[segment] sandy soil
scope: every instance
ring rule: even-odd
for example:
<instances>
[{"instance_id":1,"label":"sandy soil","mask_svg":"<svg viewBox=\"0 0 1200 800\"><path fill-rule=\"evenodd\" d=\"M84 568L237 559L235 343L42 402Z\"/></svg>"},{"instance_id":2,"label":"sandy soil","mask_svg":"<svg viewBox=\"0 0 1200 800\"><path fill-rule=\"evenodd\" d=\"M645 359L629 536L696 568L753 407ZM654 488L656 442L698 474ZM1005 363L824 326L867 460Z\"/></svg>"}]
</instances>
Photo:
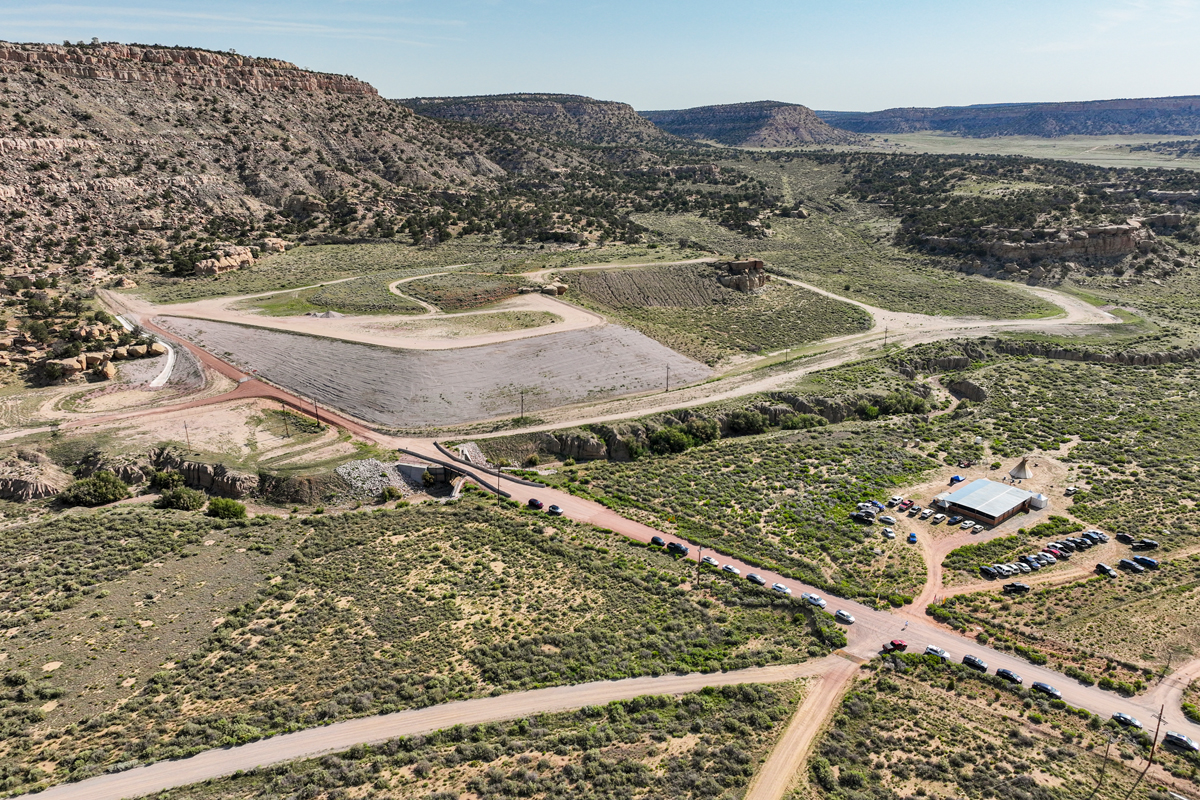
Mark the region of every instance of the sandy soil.
<instances>
[{"instance_id":1,"label":"sandy soil","mask_svg":"<svg viewBox=\"0 0 1200 800\"><path fill-rule=\"evenodd\" d=\"M797 710L784 733L761 768L757 772L745 795L745 800L782 800L797 781L813 743L858 671L858 662L842 658L839 662L826 659L830 666L823 675L809 682L808 690L804 700Z\"/></svg>"},{"instance_id":2,"label":"sandy soil","mask_svg":"<svg viewBox=\"0 0 1200 800\"><path fill-rule=\"evenodd\" d=\"M515 297L484 310L451 314L439 313L435 307L423 302L429 313L418 315L352 315L329 319L306 316L274 317L235 307L246 300L275 293L208 299L183 304L156 305L132 296L120 296L122 302L140 321L159 315L234 323L285 332L320 336L387 347L418 350L439 350L478 346L591 328L606 324L602 316L546 295L532 294ZM538 311L553 314L559 320L541 327L463 335L454 325L455 321L479 315L488 315L511 311ZM445 326L433 326L411 329L403 323L414 321L445 320Z\"/></svg>"},{"instance_id":3,"label":"sandy soil","mask_svg":"<svg viewBox=\"0 0 1200 800\"><path fill-rule=\"evenodd\" d=\"M648 391L662 383L669 367L672 381L688 383L708 377L710 369L671 350L632 329L610 324L561 334L450 350L389 350L353 343L202 320L168 317L161 321L165 328L275 383L372 423L403 427L438 426L518 414L523 391L525 412L584 401Z\"/></svg>"}]
</instances>

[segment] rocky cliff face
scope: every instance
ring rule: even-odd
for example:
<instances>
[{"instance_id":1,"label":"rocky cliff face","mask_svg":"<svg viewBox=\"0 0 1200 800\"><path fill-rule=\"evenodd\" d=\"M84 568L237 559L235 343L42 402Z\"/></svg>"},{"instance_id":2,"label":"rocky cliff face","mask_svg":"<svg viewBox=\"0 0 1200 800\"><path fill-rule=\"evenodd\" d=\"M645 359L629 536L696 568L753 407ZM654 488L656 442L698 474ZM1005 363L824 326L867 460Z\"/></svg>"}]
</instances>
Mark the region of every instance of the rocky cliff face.
<instances>
[{"instance_id":1,"label":"rocky cliff face","mask_svg":"<svg viewBox=\"0 0 1200 800\"><path fill-rule=\"evenodd\" d=\"M817 111L817 115L829 124L851 131L870 134L899 133L934 130L978 137L1016 135L1052 137L1072 135L1154 134L1171 135L1200 135L1200 96L1177 97L1058 103L1020 103L959 107L923 108L899 108L873 112Z\"/></svg>"},{"instance_id":2,"label":"rocky cliff face","mask_svg":"<svg viewBox=\"0 0 1200 800\"><path fill-rule=\"evenodd\" d=\"M764 262L757 259L740 261L726 262L714 265L718 271L717 280L722 286L746 293L754 292L764 287L770 279L770 275L766 272Z\"/></svg>"},{"instance_id":3,"label":"rocky cliff face","mask_svg":"<svg viewBox=\"0 0 1200 800\"><path fill-rule=\"evenodd\" d=\"M834 128L805 106L768 101L700 107L684 110L640 112L644 117L668 132L690 139L715 142L733 146L756 147L788 147L810 144L843 144L857 141L859 137L851 133Z\"/></svg>"},{"instance_id":4,"label":"rocky cliff face","mask_svg":"<svg viewBox=\"0 0 1200 800\"><path fill-rule=\"evenodd\" d=\"M184 48L169 48L109 43L95 45L66 46L42 44L19 44L0 42L0 71L30 70L74 78L126 82L161 82L181 87L243 89L259 92L331 92L341 94L374 96L378 93L372 86L348 76L321 74L299 69L296 65L280 60Z\"/></svg>"},{"instance_id":5,"label":"rocky cliff face","mask_svg":"<svg viewBox=\"0 0 1200 800\"><path fill-rule=\"evenodd\" d=\"M626 104L599 100L581 96L545 94L511 94L488 96L403 99L397 102L423 116L462 121L582 144L677 147L683 143L645 119Z\"/></svg>"},{"instance_id":6,"label":"rocky cliff face","mask_svg":"<svg viewBox=\"0 0 1200 800\"><path fill-rule=\"evenodd\" d=\"M71 477L56 466L42 453L22 450L16 456L0 462L0 498L20 502L25 502L53 496L64 490L72 481Z\"/></svg>"}]
</instances>

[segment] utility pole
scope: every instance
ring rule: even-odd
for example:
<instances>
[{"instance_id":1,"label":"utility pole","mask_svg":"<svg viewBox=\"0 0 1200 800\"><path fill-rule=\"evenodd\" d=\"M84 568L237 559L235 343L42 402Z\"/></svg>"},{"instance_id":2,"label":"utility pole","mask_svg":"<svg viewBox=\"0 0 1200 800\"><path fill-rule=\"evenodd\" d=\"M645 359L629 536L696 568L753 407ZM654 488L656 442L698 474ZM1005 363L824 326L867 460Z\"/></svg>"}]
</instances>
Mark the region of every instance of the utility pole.
<instances>
[{"instance_id":1,"label":"utility pole","mask_svg":"<svg viewBox=\"0 0 1200 800\"><path fill-rule=\"evenodd\" d=\"M888 330L889 330L887 325L885 325L885 330L884 349L886 349L888 340Z\"/></svg>"},{"instance_id":2,"label":"utility pole","mask_svg":"<svg viewBox=\"0 0 1200 800\"><path fill-rule=\"evenodd\" d=\"M703 555L703 546L698 546L697 566L696 571L697 569L696 587L700 589L702 559Z\"/></svg>"},{"instance_id":3,"label":"utility pole","mask_svg":"<svg viewBox=\"0 0 1200 800\"><path fill-rule=\"evenodd\" d=\"M285 437L290 439L290 429L288 421L287 412L285 404L281 400L281 412L285 426Z\"/></svg>"},{"instance_id":4,"label":"utility pole","mask_svg":"<svg viewBox=\"0 0 1200 800\"><path fill-rule=\"evenodd\" d=\"M669 364L666 368L666 380L665 391L669 393Z\"/></svg>"},{"instance_id":5,"label":"utility pole","mask_svg":"<svg viewBox=\"0 0 1200 800\"><path fill-rule=\"evenodd\" d=\"M497 464L496 469L496 489L497 505L500 505L502 497L500 487L500 476L501 472L499 464Z\"/></svg>"},{"instance_id":6,"label":"utility pole","mask_svg":"<svg viewBox=\"0 0 1200 800\"><path fill-rule=\"evenodd\" d=\"M524 394L524 390L520 390L520 417L523 421L524 417L523 404Z\"/></svg>"},{"instance_id":7,"label":"utility pole","mask_svg":"<svg viewBox=\"0 0 1200 800\"><path fill-rule=\"evenodd\" d=\"M189 450L191 450L190 434L186 420L184 421L185 435Z\"/></svg>"},{"instance_id":8,"label":"utility pole","mask_svg":"<svg viewBox=\"0 0 1200 800\"><path fill-rule=\"evenodd\" d=\"M313 397L312 402L314 407L314 411L316 422L320 425L319 409L315 400Z\"/></svg>"},{"instance_id":9,"label":"utility pole","mask_svg":"<svg viewBox=\"0 0 1200 800\"><path fill-rule=\"evenodd\" d=\"M1160 712L1156 715L1158 719L1150 754L1145 768L1140 774L1128 793L1125 797L1126 800L1131 796L1145 776L1154 762L1163 715L1165 711L1165 704L1160 707Z\"/></svg>"}]
</instances>

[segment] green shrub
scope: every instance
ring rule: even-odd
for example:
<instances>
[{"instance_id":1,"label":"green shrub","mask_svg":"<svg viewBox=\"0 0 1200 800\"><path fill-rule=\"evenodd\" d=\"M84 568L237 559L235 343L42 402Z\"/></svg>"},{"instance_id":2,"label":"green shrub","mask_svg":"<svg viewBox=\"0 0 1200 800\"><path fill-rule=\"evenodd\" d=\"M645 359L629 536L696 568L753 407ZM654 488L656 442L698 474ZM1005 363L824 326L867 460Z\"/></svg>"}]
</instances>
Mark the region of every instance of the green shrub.
<instances>
[{"instance_id":1,"label":"green shrub","mask_svg":"<svg viewBox=\"0 0 1200 800\"><path fill-rule=\"evenodd\" d=\"M399 489L393 486L385 486L381 493L381 502L385 503L394 500L402 499L402 494Z\"/></svg>"},{"instance_id":2,"label":"green shrub","mask_svg":"<svg viewBox=\"0 0 1200 800\"><path fill-rule=\"evenodd\" d=\"M151 488L159 491L174 489L178 488L184 485L185 479L181 473L172 471L154 471L151 476L150 483Z\"/></svg>"},{"instance_id":3,"label":"green shrub","mask_svg":"<svg viewBox=\"0 0 1200 800\"><path fill-rule=\"evenodd\" d=\"M108 504L130 497L129 488L111 471L100 471L88 478L76 481L59 495L60 500L68 505L93 507Z\"/></svg>"},{"instance_id":4,"label":"green shrub","mask_svg":"<svg viewBox=\"0 0 1200 800\"><path fill-rule=\"evenodd\" d=\"M679 426L669 426L656 431L649 436L649 449L656 454L661 455L672 453L681 453L693 446L693 441Z\"/></svg>"},{"instance_id":5,"label":"green shrub","mask_svg":"<svg viewBox=\"0 0 1200 800\"><path fill-rule=\"evenodd\" d=\"M202 492L184 487L177 487L163 492L158 502L158 507L166 509L172 509L188 511L196 511L204 507L207 498Z\"/></svg>"},{"instance_id":6,"label":"green shrub","mask_svg":"<svg viewBox=\"0 0 1200 800\"><path fill-rule=\"evenodd\" d=\"M727 420L730 433L735 436L760 434L766 431L769 423L767 417L760 413L748 410L737 410L730 414Z\"/></svg>"},{"instance_id":7,"label":"green shrub","mask_svg":"<svg viewBox=\"0 0 1200 800\"><path fill-rule=\"evenodd\" d=\"M246 509L245 505L232 499L216 497L210 500L208 506L207 514L212 517L229 520L242 519L246 518Z\"/></svg>"},{"instance_id":8,"label":"green shrub","mask_svg":"<svg viewBox=\"0 0 1200 800\"><path fill-rule=\"evenodd\" d=\"M828 425L828 421L819 415L803 413L801 414L793 414L783 417L780 422L780 427L789 430L805 430Z\"/></svg>"}]
</instances>

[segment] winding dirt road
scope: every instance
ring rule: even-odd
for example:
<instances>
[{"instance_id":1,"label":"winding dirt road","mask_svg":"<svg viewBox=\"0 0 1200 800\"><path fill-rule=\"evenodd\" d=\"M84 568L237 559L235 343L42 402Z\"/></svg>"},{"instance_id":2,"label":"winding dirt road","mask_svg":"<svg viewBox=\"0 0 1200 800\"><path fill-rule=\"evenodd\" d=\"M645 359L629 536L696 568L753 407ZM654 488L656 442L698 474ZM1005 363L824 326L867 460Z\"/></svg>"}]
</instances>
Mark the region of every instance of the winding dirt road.
<instances>
[{"instance_id":1,"label":"winding dirt road","mask_svg":"<svg viewBox=\"0 0 1200 800\"><path fill-rule=\"evenodd\" d=\"M246 769L344 749L356 743L433 730L455 724L472 724L576 707L649 693L680 693L722 683L785 681L806 676L820 676L749 791L755 800L776 800L786 793L821 726L855 672L856 661L876 656L881 643L902 635L918 651L930 644L945 648L956 660L968 651L985 657L991 668L1007 667L1031 679L1058 685L1066 702L1105 716L1124 710L1151 719L1165 697L1175 701L1163 715L1168 728L1188 730L1175 695L1183 691L1177 681L1142 698L1123 698L1097 688L1078 685L1061 674L989 648L929 622L830 597L830 609L843 608L858 620L848 628L849 643L842 653L801 665L707 675L669 676L563 687L468 701L379 717L366 718L273 738L240 747L210 751L183 761L162 763L50 789L37 797L105 800L147 794ZM887 332L890 340L904 344L1022 329L1062 332L1078 325L1110 324L1119 320L1071 297L1047 290L1031 290L1064 308L1064 315L1053 320L994 321L927 317L880 310L850 300L875 315L873 331L826 342L831 350L773 374L736 376L619 406L614 402L591 408L590 418L578 408L561 409L564 419L526 430L542 430L589 422L609 421L737 397L786 385L815 370L836 366L864 355ZM290 392L250 378L219 359L159 329L148 320L155 307L133 309L128 296L103 296L123 311L141 311L142 324L194 352L206 366L239 383L229 394L147 411L141 410L67 423L65 428L252 397L269 397L311 414L311 405ZM480 484L501 487L522 503L535 495L544 502L558 504L567 516L645 542L661 531L628 519L596 503L549 488L533 488L475 469ZM321 418L371 442L442 458L431 440L388 436L344 415L322 409ZM816 589L734 559L720 560L789 587L795 595ZM788 281L819 293L846 300L809 285ZM694 545L688 559L698 560L703 552ZM178 314L181 306L172 306L169 313Z\"/></svg>"}]
</instances>

